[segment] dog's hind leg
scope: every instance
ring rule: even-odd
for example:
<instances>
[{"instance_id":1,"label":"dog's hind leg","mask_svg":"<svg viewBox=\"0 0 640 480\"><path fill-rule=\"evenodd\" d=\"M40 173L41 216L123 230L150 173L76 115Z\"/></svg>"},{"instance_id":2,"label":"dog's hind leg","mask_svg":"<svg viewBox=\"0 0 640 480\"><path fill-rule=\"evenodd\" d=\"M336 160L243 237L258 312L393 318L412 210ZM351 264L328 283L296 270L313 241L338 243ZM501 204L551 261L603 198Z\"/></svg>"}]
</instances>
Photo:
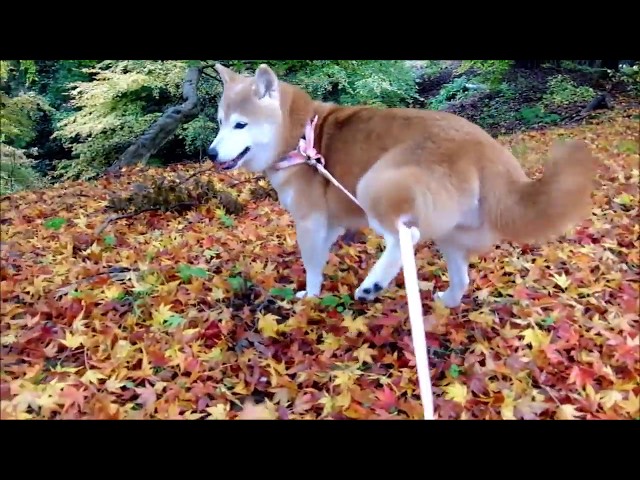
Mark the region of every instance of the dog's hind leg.
<instances>
[{"instance_id":1,"label":"dog's hind leg","mask_svg":"<svg viewBox=\"0 0 640 480\"><path fill-rule=\"evenodd\" d=\"M355 292L355 298L360 301L372 300L393 281L399 272L402 264L398 231L387 231L373 219L370 218L370 224L373 229L384 238L385 244L385 249L379 259L375 264L365 279ZM412 229L412 238L414 246L419 242L419 234L416 229Z\"/></svg>"},{"instance_id":2,"label":"dog's hind leg","mask_svg":"<svg viewBox=\"0 0 640 480\"><path fill-rule=\"evenodd\" d=\"M371 300L392 282L401 269L402 264L397 225L398 220L408 221L416 229L412 229L414 248L420 240L442 238L452 231L462 217L462 208L457 186L453 184L446 171L425 173L424 169L414 165L394 165L395 160L410 157L410 153L401 148L396 151L390 152L365 174L357 185L357 197L367 215L370 225L376 232L384 237L386 247L381 257L363 282L356 291L356 298L362 300ZM468 182L462 186L468 191L472 190L472 182Z\"/></svg>"},{"instance_id":3,"label":"dog's hind leg","mask_svg":"<svg viewBox=\"0 0 640 480\"><path fill-rule=\"evenodd\" d=\"M448 308L455 308L459 306L463 296L469 285L469 277L468 272L469 264L467 252L461 247L454 244L440 243L438 241L437 246L441 253L446 264L449 280L449 287L443 292L437 292L434 297L439 300Z\"/></svg>"},{"instance_id":4,"label":"dog's hind leg","mask_svg":"<svg viewBox=\"0 0 640 480\"><path fill-rule=\"evenodd\" d=\"M302 298L306 296L320 296L323 280L323 271L329 257L331 247L340 235L344 233L344 229L336 226L329 225L325 216L321 215L314 215L296 223L296 230L297 240L301 253L302 259L306 272L306 290L301 291L296 294L296 298Z\"/></svg>"}]
</instances>

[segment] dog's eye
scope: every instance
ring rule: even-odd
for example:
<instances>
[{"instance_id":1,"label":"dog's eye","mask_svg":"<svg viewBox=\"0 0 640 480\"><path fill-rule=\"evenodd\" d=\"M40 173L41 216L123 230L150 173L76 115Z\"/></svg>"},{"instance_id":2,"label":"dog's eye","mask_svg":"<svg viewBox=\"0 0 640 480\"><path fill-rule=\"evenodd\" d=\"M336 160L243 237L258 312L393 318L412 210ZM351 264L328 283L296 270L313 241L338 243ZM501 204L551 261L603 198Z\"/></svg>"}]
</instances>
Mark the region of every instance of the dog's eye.
<instances>
[{"instance_id":1,"label":"dog's eye","mask_svg":"<svg viewBox=\"0 0 640 480\"><path fill-rule=\"evenodd\" d=\"M246 127L247 125L247 123L245 122L237 122L234 126L235 129L242 129Z\"/></svg>"}]
</instances>

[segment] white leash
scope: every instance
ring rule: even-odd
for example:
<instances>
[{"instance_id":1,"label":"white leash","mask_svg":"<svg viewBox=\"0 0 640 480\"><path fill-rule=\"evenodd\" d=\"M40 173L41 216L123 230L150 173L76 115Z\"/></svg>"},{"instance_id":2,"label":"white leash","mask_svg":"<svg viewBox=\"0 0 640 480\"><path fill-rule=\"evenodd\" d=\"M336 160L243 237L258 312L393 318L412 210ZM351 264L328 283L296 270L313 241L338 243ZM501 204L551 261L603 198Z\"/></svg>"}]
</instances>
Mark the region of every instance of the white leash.
<instances>
[{"instance_id":1,"label":"white leash","mask_svg":"<svg viewBox=\"0 0 640 480\"><path fill-rule=\"evenodd\" d=\"M425 420L434 420L434 413L432 387L428 357L428 351L426 341L426 333L424 328L422 304L420 296L415 255L411 231L400 219L397 224L399 232L401 254L403 269L403 273L408 304L412 338L417 369L420 392Z\"/></svg>"}]
</instances>

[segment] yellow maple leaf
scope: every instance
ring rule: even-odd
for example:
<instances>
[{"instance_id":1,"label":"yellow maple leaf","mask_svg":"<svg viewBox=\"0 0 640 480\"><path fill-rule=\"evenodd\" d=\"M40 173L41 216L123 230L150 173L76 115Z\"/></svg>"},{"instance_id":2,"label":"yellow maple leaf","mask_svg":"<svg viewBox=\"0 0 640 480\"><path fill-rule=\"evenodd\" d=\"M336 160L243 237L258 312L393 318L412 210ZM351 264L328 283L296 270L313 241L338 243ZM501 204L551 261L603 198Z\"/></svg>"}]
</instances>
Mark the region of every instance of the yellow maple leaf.
<instances>
[{"instance_id":1,"label":"yellow maple leaf","mask_svg":"<svg viewBox=\"0 0 640 480\"><path fill-rule=\"evenodd\" d=\"M117 380L114 376L111 376L105 383L104 387L109 391L113 392L117 392L119 391L121 387L125 385L124 381Z\"/></svg>"},{"instance_id":2,"label":"yellow maple leaf","mask_svg":"<svg viewBox=\"0 0 640 480\"><path fill-rule=\"evenodd\" d=\"M269 371L270 375L270 382L273 387L277 386L279 382L279 378L284 375L286 371L286 367L284 363L285 362L281 363L269 357L266 361L266 367Z\"/></svg>"},{"instance_id":3,"label":"yellow maple leaf","mask_svg":"<svg viewBox=\"0 0 640 480\"><path fill-rule=\"evenodd\" d=\"M98 385L99 381L103 379L104 379L108 378L97 370L87 370L83 376L81 377L81 381L85 383L91 383L95 385Z\"/></svg>"},{"instance_id":4,"label":"yellow maple leaf","mask_svg":"<svg viewBox=\"0 0 640 480\"><path fill-rule=\"evenodd\" d=\"M86 339L85 335L76 335L72 334L68 329L65 333L65 338L63 341L61 338L60 342L68 348L73 349L85 344Z\"/></svg>"},{"instance_id":5,"label":"yellow maple leaf","mask_svg":"<svg viewBox=\"0 0 640 480\"><path fill-rule=\"evenodd\" d=\"M323 397L317 401L324 406L321 415L323 417L330 415L334 411L336 406L332 397L325 393Z\"/></svg>"},{"instance_id":6,"label":"yellow maple leaf","mask_svg":"<svg viewBox=\"0 0 640 480\"><path fill-rule=\"evenodd\" d=\"M119 284L115 284L104 288L99 298L108 300L112 300L117 298L125 291Z\"/></svg>"},{"instance_id":7,"label":"yellow maple leaf","mask_svg":"<svg viewBox=\"0 0 640 480\"><path fill-rule=\"evenodd\" d=\"M17 337L13 334L3 334L0 338L0 342L3 346L7 346L13 344L17 339Z\"/></svg>"},{"instance_id":8,"label":"yellow maple leaf","mask_svg":"<svg viewBox=\"0 0 640 480\"><path fill-rule=\"evenodd\" d=\"M577 411L575 406L567 404L563 405L560 405L556 411L555 418L561 420L574 420L578 418L584 414Z\"/></svg>"},{"instance_id":9,"label":"yellow maple leaf","mask_svg":"<svg viewBox=\"0 0 640 480\"><path fill-rule=\"evenodd\" d=\"M126 358L132 346L127 340L118 340L113 348L112 353L113 357L120 360Z\"/></svg>"},{"instance_id":10,"label":"yellow maple leaf","mask_svg":"<svg viewBox=\"0 0 640 480\"><path fill-rule=\"evenodd\" d=\"M445 397L450 400L452 400L461 404L464 405L466 401L468 395L468 391L466 385L456 382L455 382L447 386L442 387L445 393Z\"/></svg>"},{"instance_id":11,"label":"yellow maple leaf","mask_svg":"<svg viewBox=\"0 0 640 480\"><path fill-rule=\"evenodd\" d=\"M535 351L549 344L551 336L551 333L545 332L535 327L524 330L521 334L523 337L524 343L532 346Z\"/></svg>"},{"instance_id":12,"label":"yellow maple leaf","mask_svg":"<svg viewBox=\"0 0 640 480\"><path fill-rule=\"evenodd\" d=\"M212 407L205 408L210 415L207 419L210 420L223 420L227 419L227 415L230 409L229 404L218 403L218 404Z\"/></svg>"},{"instance_id":13,"label":"yellow maple leaf","mask_svg":"<svg viewBox=\"0 0 640 480\"><path fill-rule=\"evenodd\" d=\"M334 350L338 349L342 343L341 339L331 333L324 333L323 343L318 346L319 349L323 351Z\"/></svg>"},{"instance_id":14,"label":"yellow maple leaf","mask_svg":"<svg viewBox=\"0 0 640 480\"><path fill-rule=\"evenodd\" d=\"M347 328L350 335L355 335L359 332L366 333L369 329L365 321L365 316L360 316L354 319L351 314L345 314L342 321L341 325Z\"/></svg>"},{"instance_id":15,"label":"yellow maple leaf","mask_svg":"<svg viewBox=\"0 0 640 480\"><path fill-rule=\"evenodd\" d=\"M622 400L617 403L621 407L629 414L634 418L640 416L640 396L636 396L633 391L629 391L628 398L627 400Z\"/></svg>"},{"instance_id":16,"label":"yellow maple leaf","mask_svg":"<svg viewBox=\"0 0 640 480\"><path fill-rule=\"evenodd\" d=\"M351 371L347 370L338 370L331 373L334 378L332 385L337 387L340 386L344 386L346 390L353 385L355 380L357 377L355 373Z\"/></svg>"},{"instance_id":17,"label":"yellow maple leaf","mask_svg":"<svg viewBox=\"0 0 640 480\"><path fill-rule=\"evenodd\" d=\"M355 355L358 359L360 365L365 362L370 363L374 363L373 359L372 359L371 355L376 353L376 350L369 348L369 344L364 344L354 352Z\"/></svg>"},{"instance_id":18,"label":"yellow maple leaf","mask_svg":"<svg viewBox=\"0 0 640 480\"><path fill-rule=\"evenodd\" d=\"M598 400L602 405L606 409L611 409L615 404L623 399L621 392L614 390L603 390L598 393Z\"/></svg>"},{"instance_id":19,"label":"yellow maple leaf","mask_svg":"<svg viewBox=\"0 0 640 480\"><path fill-rule=\"evenodd\" d=\"M515 420L516 418L514 414L514 410L515 406L514 396L513 392L510 392L505 390L502 392L504 396L504 401L500 407L501 413L501 417L506 420Z\"/></svg>"},{"instance_id":20,"label":"yellow maple leaf","mask_svg":"<svg viewBox=\"0 0 640 480\"><path fill-rule=\"evenodd\" d=\"M350 392L348 389L344 389L338 396L334 397L334 402L335 406L341 410L343 410L348 407L351 403L352 397Z\"/></svg>"},{"instance_id":21,"label":"yellow maple leaf","mask_svg":"<svg viewBox=\"0 0 640 480\"><path fill-rule=\"evenodd\" d=\"M472 321L480 324L485 327L492 327L494 324L494 314L485 311L479 310L481 311L473 311L469 313L468 318Z\"/></svg>"},{"instance_id":22,"label":"yellow maple leaf","mask_svg":"<svg viewBox=\"0 0 640 480\"><path fill-rule=\"evenodd\" d=\"M167 319L169 319L175 313L171 311L172 305L166 305L163 303L153 312L152 317L152 321L153 325L157 327L161 327Z\"/></svg>"},{"instance_id":23,"label":"yellow maple leaf","mask_svg":"<svg viewBox=\"0 0 640 480\"><path fill-rule=\"evenodd\" d=\"M564 290L566 290L569 285L571 284L571 280L565 276L564 271L561 275L556 274L552 274L552 276L556 284L562 288Z\"/></svg>"},{"instance_id":24,"label":"yellow maple leaf","mask_svg":"<svg viewBox=\"0 0 640 480\"><path fill-rule=\"evenodd\" d=\"M232 391L234 392L232 393L237 393L243 395L247 395L251 393L252 389L248 386L244 380L245 379L240 379L240 380L235 386Z\"/></svg>"},{"instance_id":25,"label":"yellow maple leaf","mask_svg":"<svg viewBox=\"0 0 640 480\"><path fill-rule=\"evenodd\" d=\"M277 334L279 326L277 320L280 318L270 313L265 314L261 313L258 313L258 327L261 333L266 337L271 337L278 338Z\"/></svg>"}]
</instances>

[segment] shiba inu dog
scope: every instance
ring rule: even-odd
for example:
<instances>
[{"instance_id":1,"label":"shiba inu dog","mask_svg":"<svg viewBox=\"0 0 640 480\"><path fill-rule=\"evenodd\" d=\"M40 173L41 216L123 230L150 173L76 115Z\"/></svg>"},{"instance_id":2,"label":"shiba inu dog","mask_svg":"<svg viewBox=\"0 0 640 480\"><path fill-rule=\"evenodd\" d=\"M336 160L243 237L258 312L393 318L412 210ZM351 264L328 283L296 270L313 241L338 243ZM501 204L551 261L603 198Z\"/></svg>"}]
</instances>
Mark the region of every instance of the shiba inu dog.
<instances>
[{"instance_id":1,"label":"shiba inu dog","mask_svg":"<svg viewBox=\"0 0 640 480\"><path fill-rule=\"evenodd\" d=\"M297 293L298 297L321 295L324 268L332 245L344 231L370 227L384 238L385 250L354 293L359 301L372 300L395 279L402 268L397 223L401 218L414 228L414 246L423 240L431 239L443 255L449 278L448 288L434 296L450 309L459 305L469 285L469 257L486 251L499 241L527 242L547 240L562 233L589 214L597 161L583 141L568 141L553 148L543 176L535 181L527 177L517 159L479 126L451 113L405 108L379 108L364 106L342 106L314 100L302 89L280 80L271 68L262 64L252 76L244 76L217 63L216 69L224 85L218 108L219 131L208 150L208 157L226 170L240 168L265 174L278 194L280 202L292 215L306 275L306 290ZM313 148L323 157L326 170L359 202L360 206L308 163L283 164L294 154L305 129L315 119Z\"/></svg>"}]
</instances>

